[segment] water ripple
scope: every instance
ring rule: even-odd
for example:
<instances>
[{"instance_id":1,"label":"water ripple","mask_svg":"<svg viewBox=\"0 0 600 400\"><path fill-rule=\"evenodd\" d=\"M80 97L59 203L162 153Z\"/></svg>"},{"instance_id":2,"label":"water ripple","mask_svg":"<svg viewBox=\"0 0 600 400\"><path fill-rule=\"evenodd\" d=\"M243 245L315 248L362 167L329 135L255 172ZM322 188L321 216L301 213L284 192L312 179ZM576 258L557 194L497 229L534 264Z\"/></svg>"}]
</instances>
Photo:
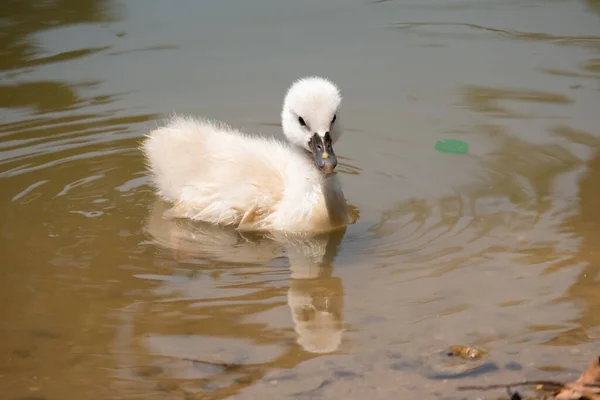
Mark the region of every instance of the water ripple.
<instances>
[{"instance_id":1,"label":"water ripple","mask_svg":"<svg viewBox=\"0 0 600 400\"><path fill-rule=\"evenodd\" d=\"M4 178L45 169L73 161L135 151L136 147L133 140L139 137L139 132L131 131L131 125L152 119L155 115L149 114L132 116L103 118L99 116L75 117L76 123L70 123L68 119L61 121L43 120L29 121L0 127L0 134L4 140L0 154L0 177ZM123 141L130 141L129 145L122 146Z\"/></svg>"},{"instance_id":2,"label":"water ripple","mask_svg":"<svg viewBox=\"0 0 600 400\"><path fill-rule=\"evenodd\" d=\"M525 32L513 30L497 28L471 23L443 22L404 22L391 24L391 28L399 30L414 31L423 36L469 39L475 39L479 37L486 37L490 36L510 39L524 41L549 42L564 45L572 45L595 48L596 49L600 48L600 36L590 35L573 36L565 35L556 35L540 32ZM437 30L434 28L443 28Z\"/></svg>"},{"instance_id":3,"label":"water ripple","mask_svg":"<svg viewBox=\"0 0 600 400\"><path fill-rule=\"evenodd\" d=\"M575 199L560 196L553 192L554 181L566 174L576 174L583 161L566 147L556 143L535 144L512 136L500 128L488 126L476 128L479 135L488 135L489 140L495 143L494 150L484 155L471 155L468 163L456 164L462 168L469 164L469 171L456 170L451 164L442 166L444 171L453 170L453 174L471 176L470 182L452 185L449 193L441 195L431 193L424 187L411 185L411 196L399 201L381 212L379 219L366 228L366 236L348 246L350 253L374 255L378 261L376 265L398 272L416 271L418 276L438 276L479 263L490 265L511 259L517 265L548 264L565 258L574 244L559 227L572 211ZM566 127L556 127L557 131L572 134ZM448 176L446 172L440 171L440 176ZM451 163L459 158L447 159ZM587 138L582 132L578 135ZM397 179L389 175L390 180Z\"/></svg>"}]
</instances>

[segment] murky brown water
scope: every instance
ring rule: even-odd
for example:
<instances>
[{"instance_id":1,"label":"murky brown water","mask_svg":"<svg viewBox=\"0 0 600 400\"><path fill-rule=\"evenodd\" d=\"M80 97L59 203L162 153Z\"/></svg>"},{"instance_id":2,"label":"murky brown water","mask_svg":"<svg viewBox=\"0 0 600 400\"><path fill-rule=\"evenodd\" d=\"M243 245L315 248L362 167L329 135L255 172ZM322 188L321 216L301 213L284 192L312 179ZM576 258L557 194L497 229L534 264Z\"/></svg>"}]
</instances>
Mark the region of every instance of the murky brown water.
<instances>
[{"instance_id":1,"label":"murky brown water","mask_svg":"<svg viewBox=\"0 0 600 400\"><path fill-rule=\"evenodd\" d=\"M0 385L3 399L18 399L365 398L458 398L457 385L522 380L575 378L600 349L600 5L599 1L427 0L378 1L352 0L281 2L270 0L223 2L119 0L8 1L0 4L0 149L2 266L0 270ZM221 118L246 129L277 134L280 102L291 80L310 73L332 77L343 89L346 133L338 148L346 196L360 211L360 219L343 233L310 239L243 237L227 230L157 218L162 208L149 187L137 141L162 118L175 111ZM438 352L454 344L476 345L490 353L480 368L466 373L445 363ZM434 150L436 140L457 138L470 143L469 155L446 155Z\"/></svg>"}]
</instances>

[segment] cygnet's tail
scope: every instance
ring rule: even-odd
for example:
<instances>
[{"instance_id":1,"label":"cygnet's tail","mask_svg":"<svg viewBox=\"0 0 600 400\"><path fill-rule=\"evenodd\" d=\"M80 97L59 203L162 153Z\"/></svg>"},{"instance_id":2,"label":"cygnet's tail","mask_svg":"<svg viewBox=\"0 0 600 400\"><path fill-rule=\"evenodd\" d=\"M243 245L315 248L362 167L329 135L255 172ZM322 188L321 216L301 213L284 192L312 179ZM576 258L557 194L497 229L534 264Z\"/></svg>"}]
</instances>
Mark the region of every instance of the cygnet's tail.
<instances>
[{"instance_id":1,"label":"cygnet's tail","mask_svg":"<svg viewBox=\"0 0 600 400\"><path fill-rule=\"evenodd\" d=\"M210 121L198 120L187 117L175 116L169 120L167 124L150 132L143 141L141 148L145 156L148 167L151 173L151 178L159 194L164 198L170 201L177 201L184 187L194 180L194 176L201 175L208 167L207 148L218 127Z\"/></svg>"}]
</instances>

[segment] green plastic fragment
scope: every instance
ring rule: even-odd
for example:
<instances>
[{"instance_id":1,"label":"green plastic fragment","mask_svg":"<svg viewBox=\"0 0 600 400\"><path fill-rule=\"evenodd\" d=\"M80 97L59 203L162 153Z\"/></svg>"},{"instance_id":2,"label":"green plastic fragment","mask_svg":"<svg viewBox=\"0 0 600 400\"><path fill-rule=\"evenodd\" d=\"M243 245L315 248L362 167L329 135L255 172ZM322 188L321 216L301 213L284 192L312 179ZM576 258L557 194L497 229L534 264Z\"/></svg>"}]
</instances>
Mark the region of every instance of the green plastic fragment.
<instances>
[{"instance_id":1,"label":"green plastic fragment","mask_svg":"<svg viewBox=\"0 0 600 400\"><path fill-rule=\"evenodd\" d=\"M468 144L462 141L453 139L447 139L439 141L435 144L435 149L441 152L455 154L464 154L468 153Z\"/></svg>"}]
</instances>

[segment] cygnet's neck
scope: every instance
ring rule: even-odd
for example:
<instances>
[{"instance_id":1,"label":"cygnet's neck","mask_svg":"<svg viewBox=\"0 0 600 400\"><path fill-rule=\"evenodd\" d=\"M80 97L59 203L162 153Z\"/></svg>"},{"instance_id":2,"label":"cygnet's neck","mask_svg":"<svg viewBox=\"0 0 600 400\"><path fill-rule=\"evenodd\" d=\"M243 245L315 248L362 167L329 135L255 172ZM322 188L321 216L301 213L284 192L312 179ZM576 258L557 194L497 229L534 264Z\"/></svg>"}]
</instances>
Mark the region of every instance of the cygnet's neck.
<instances>
[{"instance_id":1,"label":"cygnet's neck","mask_svg":"<svg viewBox=\"0 0 600 400\"><path fill-rule=\"evenodd\" d=\"M314 162L314 158L312 153L304 148L296 145L290 144L295 151L306 159L315 170L322 176L321 185L321 189L323 194L328 216L331 224L335 226L344 226L348 221L348 212L345 198L336 173L330 174L324 173Z\"/></svg>"}]
</instances>

